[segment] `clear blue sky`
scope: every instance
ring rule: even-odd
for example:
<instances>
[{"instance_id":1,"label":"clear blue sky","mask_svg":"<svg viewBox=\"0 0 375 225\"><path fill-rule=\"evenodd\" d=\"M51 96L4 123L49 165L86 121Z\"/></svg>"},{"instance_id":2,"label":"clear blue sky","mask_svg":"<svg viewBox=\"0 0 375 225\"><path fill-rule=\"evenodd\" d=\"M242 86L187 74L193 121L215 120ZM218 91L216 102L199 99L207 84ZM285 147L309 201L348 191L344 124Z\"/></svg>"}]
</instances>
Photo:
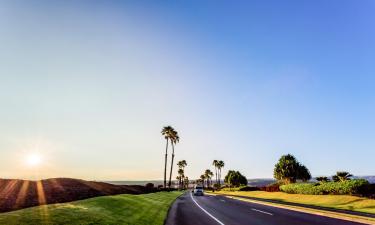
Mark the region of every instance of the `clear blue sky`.
<instances>
[{"instance_id":1,"label":"clear blue sky","mask_svg":"<svg viewBox=\"0 0 375 225\"><path fill-rule=\"evenodd\" d=\"M375 175L375 1L301 1L292 1L81 1L0 1L0 121L0 177L39 178L64 176L103 180L156 179L162 178L164 141L159 133L163 125L172 125L180 132L181 140L176 149L176 160L186 159L189 165L186 172L189 177L198 177L206 168L210 168L213 159L223 159L226 164L225 169L238 169L250 178L272 177L273 165L282 154L292 153L311 170L312 175L330 175L339 170L347 170L356 175ZM38 154L42 157L41 164L36 166L25 165L24 160L31 154Z\"/></svg>"}]
</instances>

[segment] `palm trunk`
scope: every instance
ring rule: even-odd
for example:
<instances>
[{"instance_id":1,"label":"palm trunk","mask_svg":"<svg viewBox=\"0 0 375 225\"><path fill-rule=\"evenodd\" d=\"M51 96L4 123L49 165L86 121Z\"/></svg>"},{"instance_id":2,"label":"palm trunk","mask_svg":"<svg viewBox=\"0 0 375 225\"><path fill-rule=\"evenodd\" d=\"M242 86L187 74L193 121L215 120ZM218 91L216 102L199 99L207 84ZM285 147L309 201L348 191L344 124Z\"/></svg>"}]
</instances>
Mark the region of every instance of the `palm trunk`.
<instances>
[{"instance_id":1,"label":"palm trunk","mask_svg":"<svg viewBox=\"0 0 375 225\"><path fill-rule=\"evenodd\" d=\"M221 184L221 168L218 169L219 179L218 177L219 187Z\"/></svg>"},{"instance_id":2,"label":"palm trunk","mask_svg":"<svg viewBox=\"0 0 375 225\"><path fill-rule=\"evenodd\" d=\"M168 185L170 189L171 187L171 180L173 168L174 156L174 146L173 142L171 142L172 148L172 156L171 165L170 172L169 181Z\"/></svg>"},{"instance_id":3,"label":"palm trunk","mask_svg":"<svg viewBox=\"0 0 375 225\"><path fill-rule=\"evenodd\" d=\"M166 148L165 157L165 161L164 176L164 188L166 188L166 176L167 162L167 157L168 143L168 139L167 137Z\"/></svg>"},{"instance_id":4,"label":"palm trunk","mask_svg":"<svg viewBox=\"0 0 375 225\"><path fill-rule=\"evenodd\" d=\"M217 167L215 165L215 173L216 181L216 185L218 183L217 178Z\"/></svg>"},{"instance_id":5,"label":"palm trunk","mask_svg":"<svg viewBox=\"0 0 375 225\"><path fill-rule=\"evenodd\" d=\"M184 189L185 181L185 176L183 176L182 181L182 189Z\"/></svg>"}]
</instances>

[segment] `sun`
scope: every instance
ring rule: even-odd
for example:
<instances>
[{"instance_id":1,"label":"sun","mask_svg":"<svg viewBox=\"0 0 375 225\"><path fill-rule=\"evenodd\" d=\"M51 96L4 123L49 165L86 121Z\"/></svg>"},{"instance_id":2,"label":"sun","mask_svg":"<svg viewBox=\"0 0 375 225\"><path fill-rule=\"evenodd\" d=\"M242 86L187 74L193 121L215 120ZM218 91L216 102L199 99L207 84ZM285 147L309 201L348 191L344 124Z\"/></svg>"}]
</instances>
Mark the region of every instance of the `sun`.
<instances>
[{"instance_id":1,"label":"sun","mask_svg":"<svg viewBox=\"0 0 375 225\"><path fill-rule=\"evenodd\" d=\"M38 154L36 153L35 153L28 155L26 158L26 163L30 166L35 166L39 165L42 161L42 157Z\"/></svg>"}]
</instances>

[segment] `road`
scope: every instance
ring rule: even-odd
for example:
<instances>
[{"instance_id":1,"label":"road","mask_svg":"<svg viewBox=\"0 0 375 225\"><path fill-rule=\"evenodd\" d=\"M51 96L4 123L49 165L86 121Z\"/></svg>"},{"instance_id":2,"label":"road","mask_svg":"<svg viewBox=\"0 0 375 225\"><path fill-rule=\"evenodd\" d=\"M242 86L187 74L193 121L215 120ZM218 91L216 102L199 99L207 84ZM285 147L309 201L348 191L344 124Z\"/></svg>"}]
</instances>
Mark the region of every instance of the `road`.
<instances>
[{"instance_id":1,"label":"road","mask_svg":"<svg viewBox=\"0 0 375 225\"><path fill-rule=\"evenodd\" d=\"M320 216L274 207L237 200L220 196L207 195L203 196L193 196L189 191L181 196L175 201L170 210L167 218L166 225L360 225L361 223L352 222L343 220Z\"/></svg>"}]
</instances>

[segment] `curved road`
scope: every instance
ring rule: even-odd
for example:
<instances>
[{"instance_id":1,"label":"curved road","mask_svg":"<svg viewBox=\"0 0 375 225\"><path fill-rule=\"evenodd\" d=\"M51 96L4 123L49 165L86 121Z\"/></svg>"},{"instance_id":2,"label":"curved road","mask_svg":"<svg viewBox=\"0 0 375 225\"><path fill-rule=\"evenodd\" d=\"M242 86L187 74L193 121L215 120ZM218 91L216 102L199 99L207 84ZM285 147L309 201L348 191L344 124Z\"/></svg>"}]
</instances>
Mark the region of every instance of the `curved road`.
<instances>
[{"instance_id":1,"label":"curved road","mask_svg":"<svg viewBox=\"0 0 375 225\"><path fill-rule=\"evenodd\" d=\"M241 201L220 196L214 196L210 195L202 196L193 196L189 191L181 196L175 201L170 210L167 218L166 225L360 225L361 223L352 222L343 220L320 216L284 209L258 204Z\"/></svg>"}]
</instances>

